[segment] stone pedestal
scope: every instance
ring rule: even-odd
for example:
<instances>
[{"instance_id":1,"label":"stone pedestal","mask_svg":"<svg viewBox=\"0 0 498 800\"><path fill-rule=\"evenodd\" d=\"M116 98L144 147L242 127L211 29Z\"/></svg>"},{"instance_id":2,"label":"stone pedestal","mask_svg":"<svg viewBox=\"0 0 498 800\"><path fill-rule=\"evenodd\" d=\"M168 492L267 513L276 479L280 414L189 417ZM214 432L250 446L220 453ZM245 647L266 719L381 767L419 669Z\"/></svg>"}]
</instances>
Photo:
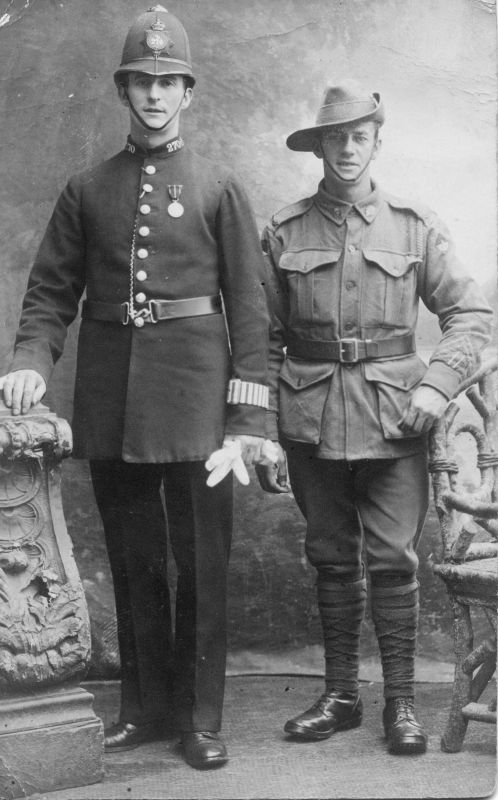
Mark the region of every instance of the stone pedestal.
<instances>
[{"instance_id":1,"label":"stone pedestal","mask_svg":"<svg viewBox=\"0 0 498 800\"><path fill-rule=\"evenodd\" d=\"M60 463L72 450L71 432L68 424L40 404L23 417L13 417L0 401L0 798L8 800L40 792L94 783L103 778L103 726L92 710L93 696L78 686L85 674L90 654L90 628L86 603L65 523L60 492Z\"/></svg>"}]
</instances>

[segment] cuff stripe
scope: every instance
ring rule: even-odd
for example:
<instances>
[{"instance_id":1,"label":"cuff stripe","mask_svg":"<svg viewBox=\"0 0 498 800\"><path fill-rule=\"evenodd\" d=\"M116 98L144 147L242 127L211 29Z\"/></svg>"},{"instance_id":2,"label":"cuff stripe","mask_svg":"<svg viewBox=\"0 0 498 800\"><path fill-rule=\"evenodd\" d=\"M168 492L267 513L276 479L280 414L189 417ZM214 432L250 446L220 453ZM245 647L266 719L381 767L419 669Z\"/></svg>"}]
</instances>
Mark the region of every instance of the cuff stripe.
<instances>
[{"instance_id":1,"label":"cuff stripe","mask_svg":"<svg viewBox=\"0 0 498 800\"><path fill-rule=\"evenodd\" d=\"M241 404L245 404L259 406L267 409L269 400L268 391L268 387L261 384L254 383L237 379L230 379L228 386L228 391L227 402L232 405Z\"/></svg>"}]
</instances>

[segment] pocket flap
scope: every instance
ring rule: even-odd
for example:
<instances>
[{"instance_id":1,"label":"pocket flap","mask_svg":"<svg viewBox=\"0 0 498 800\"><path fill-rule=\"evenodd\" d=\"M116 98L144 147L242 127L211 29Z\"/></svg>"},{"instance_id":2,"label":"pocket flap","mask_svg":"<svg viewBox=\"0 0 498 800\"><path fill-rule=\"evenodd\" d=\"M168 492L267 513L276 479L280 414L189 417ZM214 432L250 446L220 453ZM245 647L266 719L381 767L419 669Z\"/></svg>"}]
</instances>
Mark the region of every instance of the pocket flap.
<instances>
[{"instance_id":1,"label":"pocket flap","mask_svg":"<svg viewBox=\"0 0 498 800\"><path fill-rule=\"evenodd\" d=\"M416 255L377 250L365 249L363 253L365 260L374 263L387 273L393 277L403 277L411 268L420 263L420 259Z\"/></svg>"},{"instance_id":2,"label":"pocket flap","mask_svg":"<svg viewBox=\"0 0 498 800\"><path fill-rule=\"evenodd\" d=\"M321 382L332 375L336 366L336 362L316 363L312 363L290 358L286 358L282 366L280 374L280 379L297 391L302 390L314 384Z\"/></svg>"},{"instance_id":3,"label":"pocket flap","mask_svg":"<svg viewBox=\"0 0 498 800\"><path fill-rule=\"evenodd\" d=\"M365 378L369 381L387 384L403 391L408 391L412 389L421 381L427 370L427 367L421 359L416 355L407 358L399 359L394 359L383 361L365 361Z\"/></svg>"},{"instance_id":4,"label":"pocket flap","mask_svg":"<svg viewBox=\"0 0 498 800\"><path fill-rule=\"evenodd\" d=\"M286 251L281 254L279 262L279 266L285 270L306 273L318 267L328 264L336 264L341 255L342 250L334 250L326 249L316 250L304 249L297 251Z\"/></svg>"}]
</instances>

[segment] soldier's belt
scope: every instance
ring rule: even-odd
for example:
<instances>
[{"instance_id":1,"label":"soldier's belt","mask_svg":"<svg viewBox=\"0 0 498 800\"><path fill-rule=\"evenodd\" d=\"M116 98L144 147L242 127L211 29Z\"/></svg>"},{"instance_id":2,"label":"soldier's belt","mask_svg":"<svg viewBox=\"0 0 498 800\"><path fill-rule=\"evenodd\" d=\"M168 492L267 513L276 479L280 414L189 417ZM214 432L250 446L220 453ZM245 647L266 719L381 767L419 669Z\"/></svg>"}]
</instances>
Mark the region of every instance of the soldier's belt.
<instances>
[{"instance_id":1,"label":"soldier's belt","mask_svg":"<svg viewBox=\"0 0 498 800\"><path fill-rule=\"evenodd\" d=\"M204 296L174 300L160 300L152 299L145 303L138 306L136 313L146 323L155 323L166 320L208 315L222 313L221 297L218 295ZM129 302L119 304L88 300L84 300L82 311L82 318L102 321L119 322L124 325L130 324L133 320L130 314Z\"/></svg>"},{"instance_id":2,"label":"soldier's belt","mask_svg":"<svg viewBox=\"0 0 498 800\"><path fill-rule=\"evenodd\" d=\"M287 341L287 355L305 360L336 361L347 364L352 364L365 360L393 357L415 352L415 338L413 334L406 335L377 340L349 338L338 340L311 340L290 336Z\"/></svg>"}]
</instances>

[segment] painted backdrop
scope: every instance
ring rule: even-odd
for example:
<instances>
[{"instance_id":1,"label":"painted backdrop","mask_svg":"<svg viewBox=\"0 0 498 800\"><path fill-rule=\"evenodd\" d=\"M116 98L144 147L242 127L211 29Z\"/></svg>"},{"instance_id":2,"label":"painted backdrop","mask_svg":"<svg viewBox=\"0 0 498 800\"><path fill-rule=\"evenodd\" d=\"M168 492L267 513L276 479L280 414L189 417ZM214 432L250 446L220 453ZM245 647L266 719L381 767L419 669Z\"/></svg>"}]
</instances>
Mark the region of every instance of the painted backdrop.
<instances>
[{"instance_id":1,"label":"painted backdrop","mask_svg":"<svg viewBox=\"0 0 498 800\"><path fill-rule=\"evenodd\" d=\"M439 212L452 229L462 259L491 297L495 286L495 51L495 3L484 0L218 0L164 0L168 10L180 17L189 33L197 83L194 102L184 117L183 135L196 150L231 164L244 179L261 228L276 209L314 192L321 166L313 155L292 153L285 148L285 137L293 130L313 123L326 82L355 77L383 96L387 113L381 156L374 166L377 179L393 193L419 198ZM135 0L0 0L1 136L0 227L2 235L0 313L0 374L6 371L29 267L57 196L70 175L112 154L124 146L128 113L118 104L112 74L119 63L124 36L134 17L148 6ZM233 669L321 669L319 625L315 607L313 575L303 556L304 525L291 497L262 496L253 478L251 487L237 490L236 526L230 582L230 662ZM70 461L65 464L64 499L68 525L92 614L94 639L93 675L115 675L117 667L112 587L86 463ZM431 513L421 545L422 618L420 656L450 661L447 603L443 592L427 565L428 555L438 550L438 531ZM70 419L77 322L70 332L65 354L55 371L46 401L60 416ZM439 334L436 322L422 312L418 339L427 352ZM376 652L371 623L366 620L364 662Z\"/></svg>"}]
</instances>

